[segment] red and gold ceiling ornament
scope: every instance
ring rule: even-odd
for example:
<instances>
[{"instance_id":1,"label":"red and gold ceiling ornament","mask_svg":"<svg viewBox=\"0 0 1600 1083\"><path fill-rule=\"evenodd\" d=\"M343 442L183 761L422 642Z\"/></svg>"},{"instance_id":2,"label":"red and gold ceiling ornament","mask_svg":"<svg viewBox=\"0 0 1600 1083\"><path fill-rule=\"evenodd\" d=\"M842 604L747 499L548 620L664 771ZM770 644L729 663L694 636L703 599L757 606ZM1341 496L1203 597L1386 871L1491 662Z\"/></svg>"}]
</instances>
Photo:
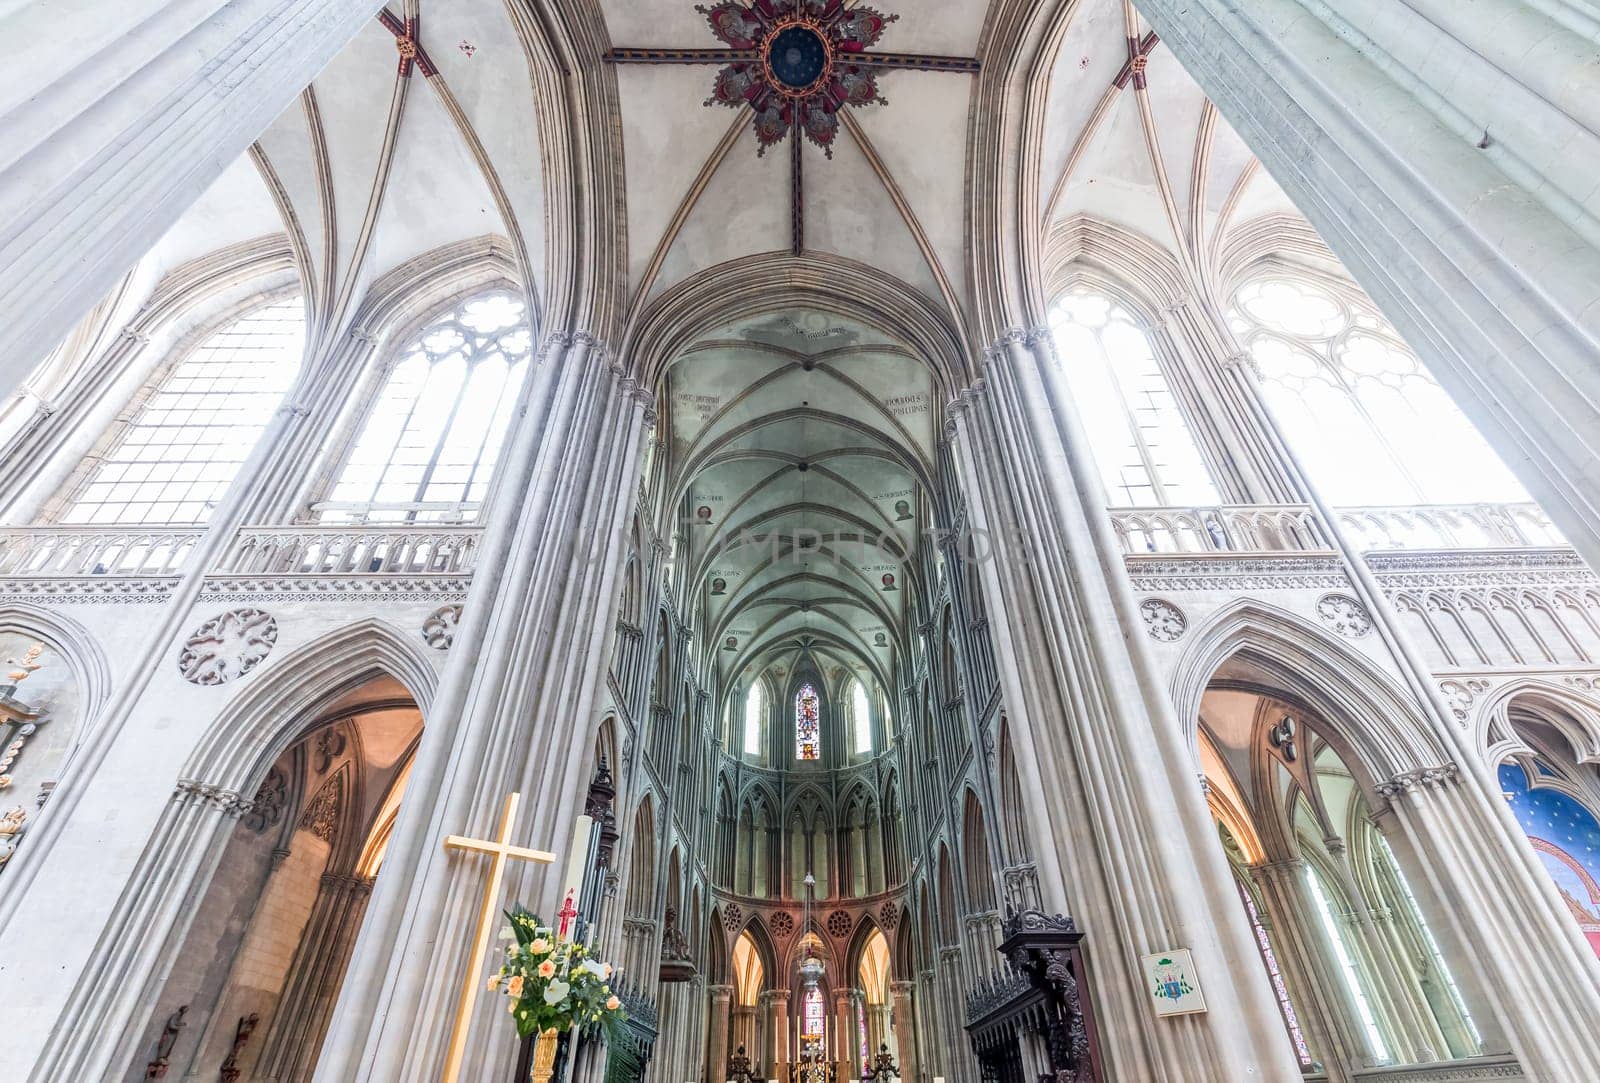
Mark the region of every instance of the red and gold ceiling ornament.
<instances>
[{"instance_id":1,"label":"red and gold ceiling ornament","mask_svg":"<svg viewBox=\"0 0 1600 1083\"><path fill-rule=\"evenodd\" d=\"M720 69L707 105L750 106L755 112L754 126L762 153L797 127L829 156L839 127L838 113L845 107L887 103L879 94L873 70L853 60L878 41L886 25L898 18L861 5L847 8L842 0L754 0L748 5L728 0L711 7L697 5L718 38L740 55Z\"/></svg>"}]
</instances>

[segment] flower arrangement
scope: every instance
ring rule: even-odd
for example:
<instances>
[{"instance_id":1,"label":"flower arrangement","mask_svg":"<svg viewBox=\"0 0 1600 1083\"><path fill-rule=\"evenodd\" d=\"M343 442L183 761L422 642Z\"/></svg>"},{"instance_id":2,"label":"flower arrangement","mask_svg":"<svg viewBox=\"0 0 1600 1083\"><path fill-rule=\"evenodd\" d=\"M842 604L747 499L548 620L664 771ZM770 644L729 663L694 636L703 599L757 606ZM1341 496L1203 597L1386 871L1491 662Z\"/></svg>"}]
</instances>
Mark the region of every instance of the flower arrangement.
<instances>
[{"instance_id":1,"label":"flower arrangement","mask_svg":"<svg viewBox=\"0 0 1600 1083\"><path fill-rule=\"evenodd\" d=\"M563 938L521 906L505 913L510 925L500 931L501 940L515 941L504 949L506 957L498 973L487 980L489 989L506 996L520 1036L545 1035L597 1024L608 1043L626 1017L620 1002L607 982L613 972L612 965L592 959L584 945Z\"/></svg>"}]
</instances>

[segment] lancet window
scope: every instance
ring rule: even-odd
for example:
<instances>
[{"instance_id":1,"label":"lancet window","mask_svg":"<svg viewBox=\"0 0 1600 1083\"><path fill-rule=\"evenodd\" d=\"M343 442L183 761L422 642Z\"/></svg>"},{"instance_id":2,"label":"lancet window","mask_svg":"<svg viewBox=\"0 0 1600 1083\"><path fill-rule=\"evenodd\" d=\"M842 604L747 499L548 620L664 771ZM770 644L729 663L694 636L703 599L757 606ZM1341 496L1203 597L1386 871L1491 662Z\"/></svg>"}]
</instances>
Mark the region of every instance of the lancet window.
<instances>
[{"instance_id":1,"label":"lancet window","mask_svg":"<svg viewBox=\"0 0 1600 1083\"><path fill-rule=\"evenodd\" d=\"M797 760L810 761L820 760L820 698L813 685L806 683L797 692L795 700L795 754Z\"/></svg>"},{"instance_id":2,"label":"lancet window","mask_svg":"<svg viewBox=\"0 0 1600 1083\"><path fill-rule=\"evenodd\" d=\"M74 524L196 524L208 519L255 445L299 371L305 333L303 303L296 297L260 307L215 332L173 366L139 405L68 502L61 521Z\"/></svg>"},{"instance_id":3,"label":"lancet window","mask_svg":"<svg viewBox=\"0 0 1600 1083\"><path fill-rule=\"evenodd\" d=\"M344 461L327 500L314 507L322 519L336 521L403 522L449 522L475 519L487 492L532 354L524 301L506 293L492 293L467 302L434 320L406 346L390 371Z\"/></svg>"},{"instance_id":4,"label":"lancet window","mask_svg":"<svg viewBox=\"0 0 1600 1083\"><path fill-rule=\"evenodd\" d=\"M1218 496L1198 447L1145 332L1131 312L1102 294L1079 288L1066 294L1049 317L1059 356L1068 370L1078 411L1096 457L1110 503L1129 506L1190 505L1216 502Z\"/></svg>"},{"instance_id":5,"label":"lancet window","mask_svg":"<svg viewBox=\"0 0 1600 1083\"><path fill-rule=\"evenodd\" d=\"M764 694L760 679L752 683L745 700L742 740L743 752L748 756L759 756L762 751L763 726L765 709Z\"/></svg>"},{"instance_id":6,"label":"lancet window","mask_svg":"<svg viewBox=\"0 0 1600 1083\"><path fill-rule=\"evenodd\" d=\"M869 700L865 686L859 679L852 679L850 704L852 732L852 753L856 755L864 755L872 752L872 727Z\"/></svg>"}]
</instances>

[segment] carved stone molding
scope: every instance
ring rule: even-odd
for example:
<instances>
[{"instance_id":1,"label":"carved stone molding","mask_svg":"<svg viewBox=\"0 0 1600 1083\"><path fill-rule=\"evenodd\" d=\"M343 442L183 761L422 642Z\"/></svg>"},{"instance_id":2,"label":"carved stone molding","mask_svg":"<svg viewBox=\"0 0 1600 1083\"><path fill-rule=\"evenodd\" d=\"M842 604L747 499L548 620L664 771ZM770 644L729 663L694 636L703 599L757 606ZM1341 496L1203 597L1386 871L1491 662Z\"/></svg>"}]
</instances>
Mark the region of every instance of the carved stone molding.
<instances>
[{"instance_id":1,"label":"carved stone molding","mask_svg":"<svg viewBox=\"0 0 1600 1083\"><path fill-rule=\"evenodd\" d=\"M239 792L193 779L180 779L176 785L172 800L182 803L203 805L217 810L228 816L236 818L243 817L254 811L254 801Z\"/></svg>"},{"instance_id":2,"label":"carved stone molding","mask_svg":"<svg viewBox=\"0 0 1600 1083\"><path fill-rule=\"evenodd\" d=\"M1454 678L1439 681L1440 692L1457 721L1465 723L1469 717L1471 709L1477 698L1489 689L1490 681L1474 678Z\"/></svg>"},{"instance_id":3,"label":"carved stone molding","mask_svg":"<svg viewBox=\"0 0 1600 1083\"><path fill-rule=\"evenodd\" d=\"M1134 555L1125 558L1133 589L1143 594L1228 590L1249 591L1257 590L1350 589L1350 584L1337 557L1316 556L1221 557L1206 554L1187 557L1165 555L1153 557Z\"/></svg>"},{"instance_id":4,"label":"carved stone molding","mask_svg":"<svg viewBox=\"0 0 1600 1083\"><path fill-rule=\"evenodd\" d=\"M1329 593L1316 602L1315 610L1319 620L1336 633L1347 638L1355 639L1369 635L1373 628L1373 620L1365 606L1355 598L1341 593Z\"/></svg>"},{"instance_id":5,"label":"carved stone molding","mask_svg":"<svg viewBox=\"0 0 1600 1083\"><path fill-rule=\"evenodd\" d=\"M307 830L325 842L332 843L337 830L343 791L342 779L336 776L327 780L303 809L297 827L302 830Z\"/></svg>"},{"instance_id":6,"label":"carved stone molding","mask_svg":"<svg viewBox=\"0 0 1600 1083\"><path fill-rule=\"evenodd\" d=\"M204 594L241 600L270 599L324 602L356 596L379 595L389 600L426 602L463 601L470 586L470 576L455 575L435 577L375 574L360 577L350 576L224 576L208 577L202 588Z\"/></svg>"},{"instance_id":7,"label":"carved stone molding","mask_svg":"<svg viewBox=\"0 0 1600 1083\"><path fill-rule=\"evenodd\" d=\"M1397 774L1392 779L1377 784L1374 789L1382 797L1391 799L1402 794L1412 794L1425 789L1442 788L1446 785L1458 781L1460 773L1459 765L1453 761L1439 766L1419 768Z\"/></svg>"},{"instance_id":8,"label":"carved stone molding","mask_svg":"<svg viewBox=\"0 0 1600 1083\"><path fill-rule=\"evenodd\" d=\"M1188 619L1181 609L1169 601L1159 598L1147 598L1140 602L1139 611L1147 632L1153 638L1160 642L1173 642L1182 637L1188 626Z\"/></svg>"},{"instance_id":9,"label":"carved stone molding","mask_svg":"<svg viewBox=\"0 0 1600 1083\"><path fill-rule=\"evenodd\" d=\"M60 578L28 577L4 579L4 589L7 596L41 602L51 601L133 603L166 602L179 582L177 577L149 578Z\"/></svg>"},{"instance_id":10,"label":"carved stone molding","mask_svg":"<svg viewBox=\"0 0 1600 1083\"><path fill-rule=\"evenodd\" d=\"M210 686L219 685L244 675L265 659L277 641L278 629L275 619L263 610L246 607L225 612L209 619L191 634L181 650L177 661L181 674L191 683Z\"/></svg>"},{"instance_id":11,"label":"carved stone molding","mask_svg":"<svg viewBox=\"0 0 1600 1083\"><path fill-rule=\"evenodd\" d=\"M244 824L258 834L281 822L287 799L287 779L282 771L274 767L269 772L251 803L252 807L244 817Z\"/></svg>"},{"instance_id":12,"label":"carved stone molding","mask_svg":"<svg viewBox=\"0 0 1600 1083\"><path fill-rule=\"evenodd\" d=\"M451 645L463 611L463 606L459 603L451 603L438 608L425 619L421 627L421 635L430 647L439 650L448 650Z\"/></svg>"}]
</instances>

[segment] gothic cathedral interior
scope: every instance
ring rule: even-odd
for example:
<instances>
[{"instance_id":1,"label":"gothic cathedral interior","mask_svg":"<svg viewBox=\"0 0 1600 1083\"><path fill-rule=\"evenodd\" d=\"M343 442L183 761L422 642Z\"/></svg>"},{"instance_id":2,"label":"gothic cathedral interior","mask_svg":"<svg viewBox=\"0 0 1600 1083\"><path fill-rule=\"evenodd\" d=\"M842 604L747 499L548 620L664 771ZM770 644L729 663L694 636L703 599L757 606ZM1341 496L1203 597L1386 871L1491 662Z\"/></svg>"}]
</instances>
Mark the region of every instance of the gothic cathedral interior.
<instances>
[{"instance_id":1,"label":"gothic cathedral interior","mask_svg":"<svg viewBox=\"0 0 1600 1083\"><path fill-rule=\"evenodd\" d=\"M29 1082L516 1083L1423 1083L1600 1081L1600 320L1600 9L1587 0L129 0L114 6L18 0L0 10L11 52L0 124L0 658L0 998L7 1006L6 1078Z\"/></svg>"}]
</instances>

